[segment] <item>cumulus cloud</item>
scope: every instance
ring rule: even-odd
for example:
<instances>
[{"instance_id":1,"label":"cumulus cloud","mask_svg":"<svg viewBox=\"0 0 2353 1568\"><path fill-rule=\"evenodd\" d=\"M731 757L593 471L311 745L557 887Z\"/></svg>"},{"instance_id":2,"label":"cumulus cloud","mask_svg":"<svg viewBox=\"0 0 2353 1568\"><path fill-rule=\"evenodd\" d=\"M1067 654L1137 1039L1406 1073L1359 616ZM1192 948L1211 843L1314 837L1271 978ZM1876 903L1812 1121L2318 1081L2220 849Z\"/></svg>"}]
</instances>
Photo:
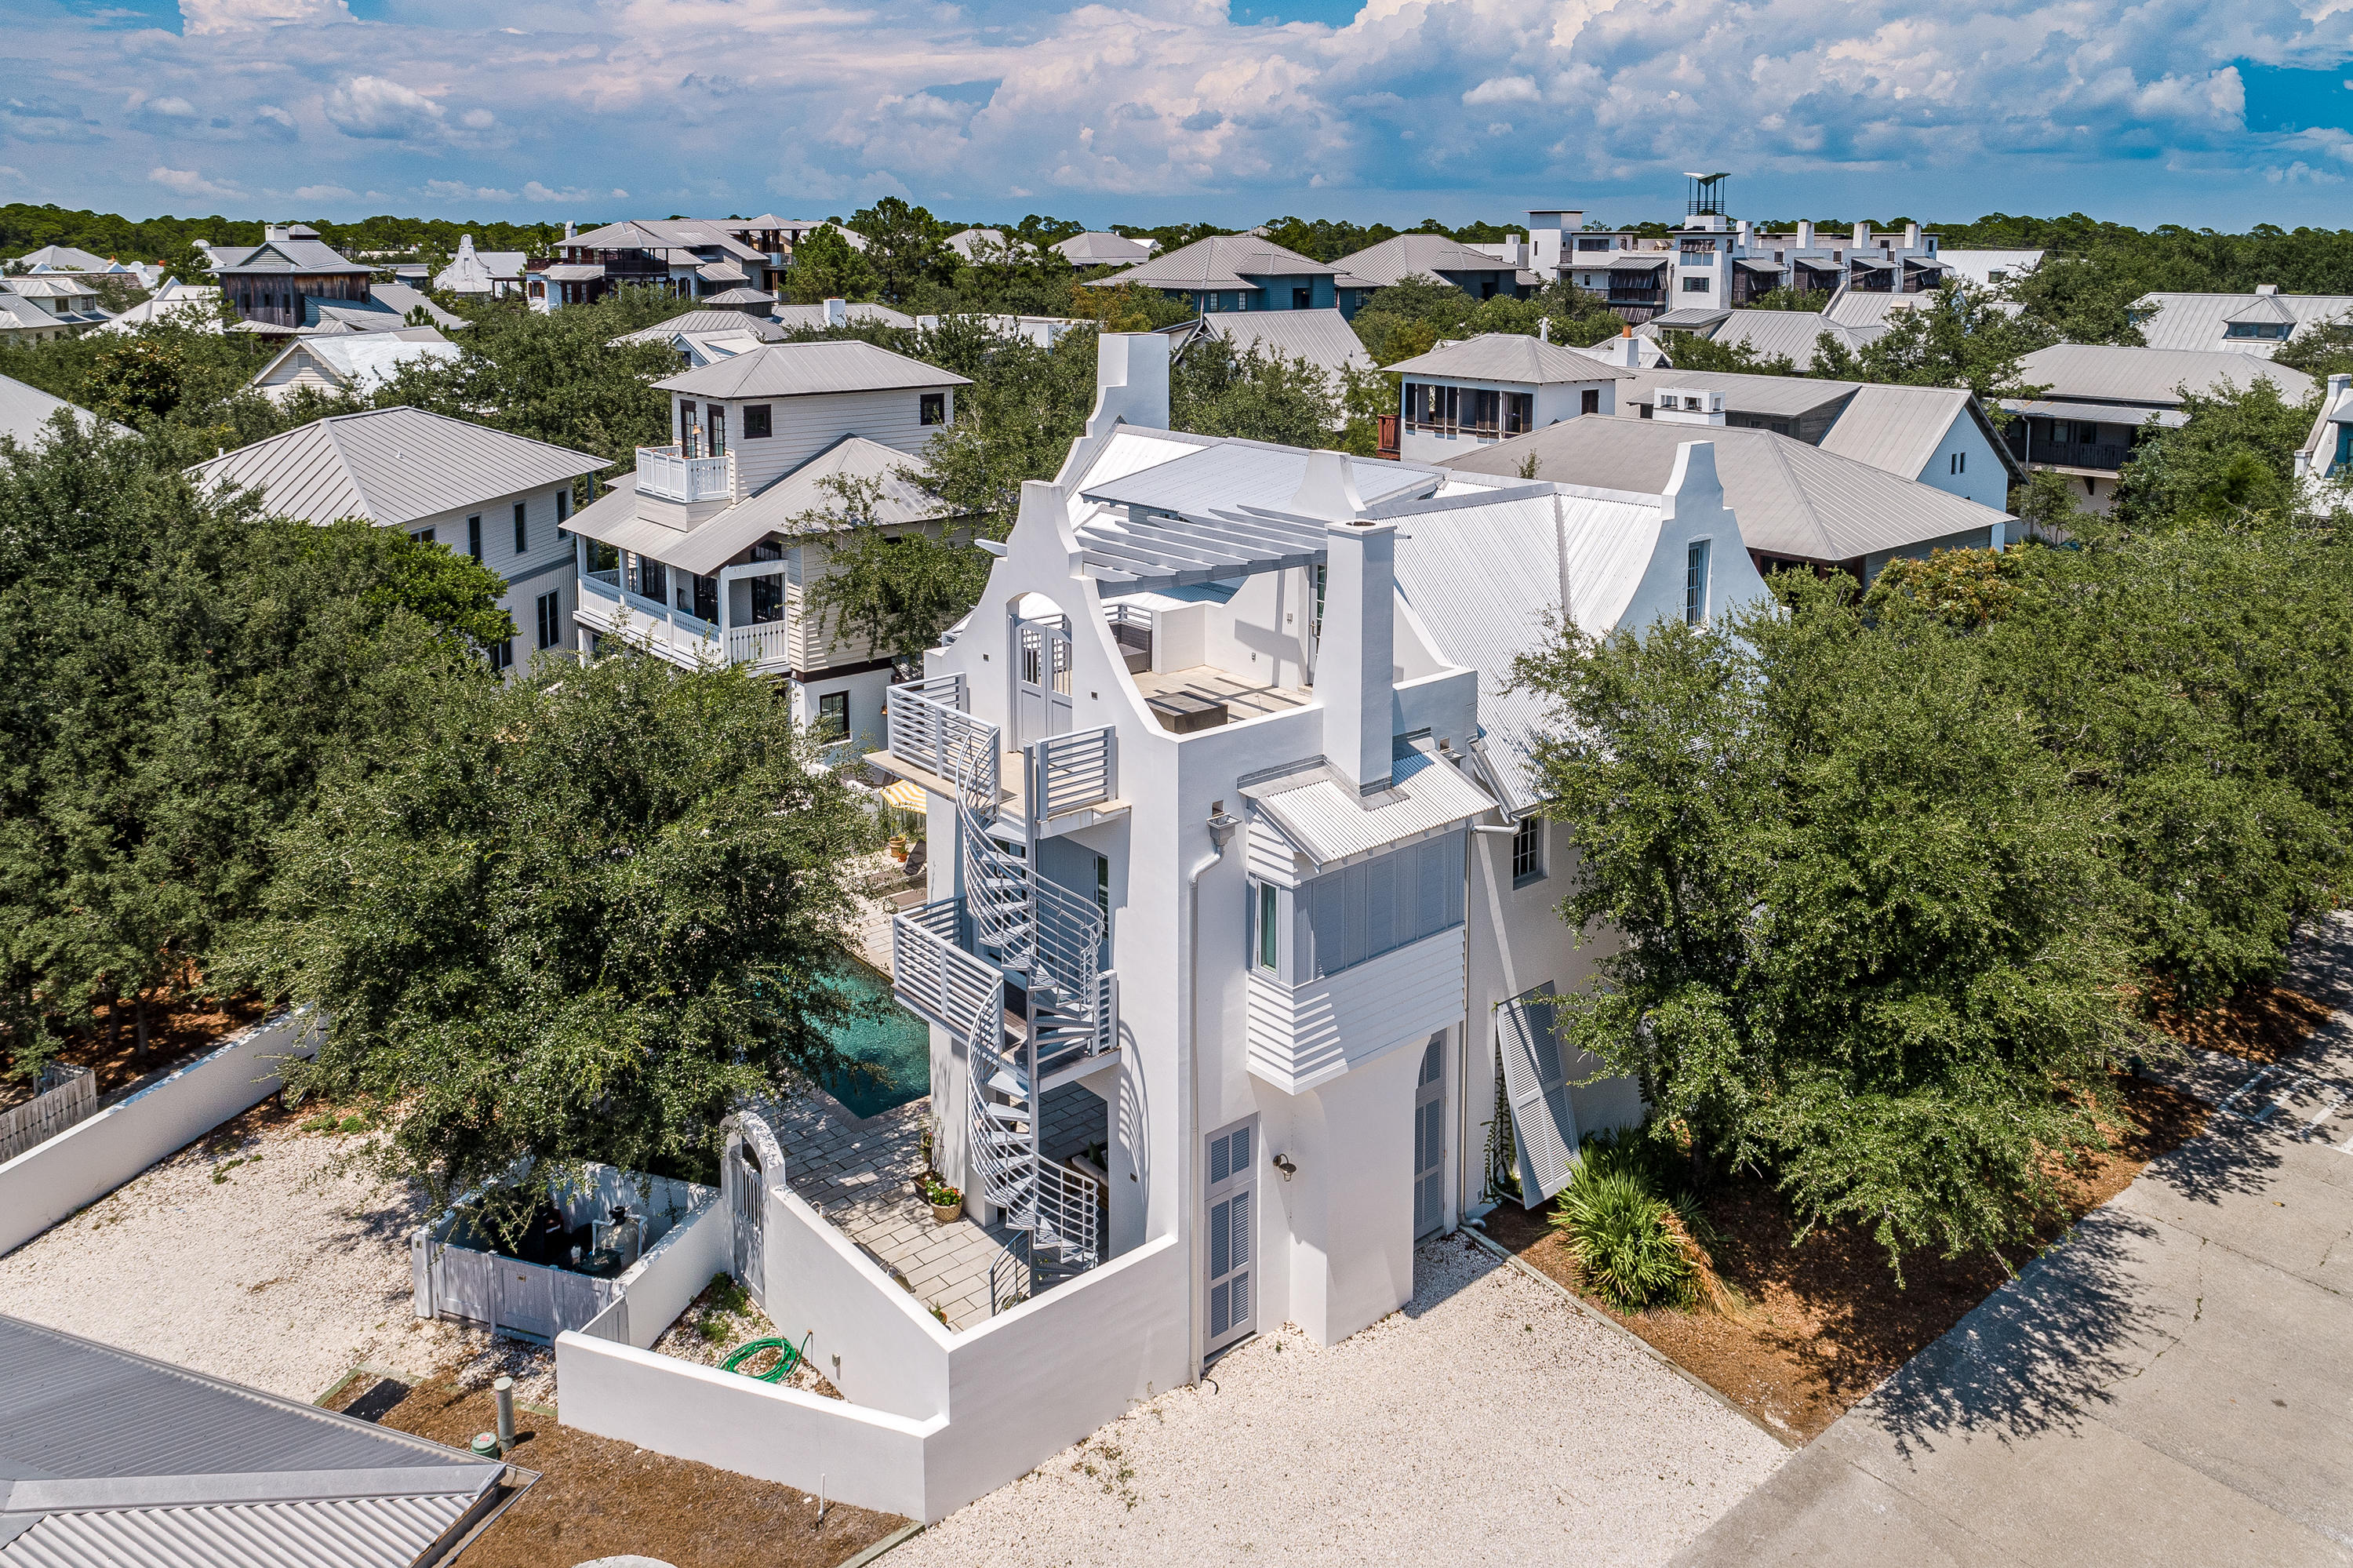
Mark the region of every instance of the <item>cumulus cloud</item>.
<instances>
[{"instance_id":1,"label":"cumulus cloud","mask_svg":"<svg viewBox=\"0 0 2353 1568\"><path fill-rule=\"evenodd\" d=\"M236 197L243 195L235 183L215 181L194 170L182 170L158 164L148 172L148 179L179 195L215 197Z\"/></svg>"},{"instance_id":2,"label":"cumulus cloud","mask_svg":"<svg viewBox=\"0 0 2353 1568\"><path fill-rule=\"evenodd\" d=\"M443 106L430 98L389 78L366 75L353 77L326 94L322 106L328 121L346 135L366 139L415 139L438 135L447 117Z\"/></svg>"},{"instance_id":3,"label":"cumulus cloud","mask_svg":"<svg viewBox=\"0 0 2353 1568\"><path fill-rule=\"evenodd\" d=\"M517 198L516 192L493 187L471 185L460 181L429 180L422 187L424 194L436 201L514 202Z\"/></svg>"},{"instance_id":4,"label":"cumulus cloud","mask_svg":"<svg viewBox=\"0 0 2353 1568\"><path fill-rule=\"evenodd\" d=\"M296 198L307 201L330 201L352 198L355 193L343 185L332 184L314 184L296 187L292 194Z\"/></svg>"},{"instance_id":5,"label":"cumulus cloud","mask_svg":"<svg viewBox=\"0 0 2353 1568\"><path fill-rule=\"evenodd\" d=\"M344 0L179 0L185 31L192 35L218 34L292 25L347 22L353 19Z\"/></svg>"},{"instance_id":6,"label":"cumulus cloud","mask_svg":"<svg viewBox=\"0 0 2353 1568\"><path fill-rule=\"evenodd\" d=\"M524 183L522 194L524 200L536 203L577 203L628 197L628 190L616 187L609 190L586 190L571 187L553 188L535 179Z\"/></svg>"}]
</instances>

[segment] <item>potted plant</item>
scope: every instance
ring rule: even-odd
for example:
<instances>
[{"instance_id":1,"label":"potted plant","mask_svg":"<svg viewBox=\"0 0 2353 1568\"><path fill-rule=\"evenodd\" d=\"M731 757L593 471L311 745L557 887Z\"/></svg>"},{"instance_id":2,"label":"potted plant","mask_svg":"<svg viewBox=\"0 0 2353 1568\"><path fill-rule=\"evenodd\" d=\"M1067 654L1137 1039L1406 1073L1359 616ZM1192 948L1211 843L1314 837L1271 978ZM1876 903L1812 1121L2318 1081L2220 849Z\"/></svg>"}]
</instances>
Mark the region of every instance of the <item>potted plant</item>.
<instances>
[{"instance_id":1,"label":"potted plant","mask_svg":"<svg viewBox=\"0 0 2353 1568\"><path fill-rule=\"evenodd\" d=\"M894 834L888 841L889 853L894 861L903 864L909 853L907 838L902 834Z\"/></svg>"},{"instance_id":2,"label":"potted plant","mask_svg":"<svg viewBox=\"0 0 2353 1568\"><path fill-rule=\"evenodd\" d=\"M964 1200L961 1192L934 1178L925 1182L923 1194L931 1208L936 1223L943 1224L951 1223L960 1217Z\"/></svg>"}]
</instances>

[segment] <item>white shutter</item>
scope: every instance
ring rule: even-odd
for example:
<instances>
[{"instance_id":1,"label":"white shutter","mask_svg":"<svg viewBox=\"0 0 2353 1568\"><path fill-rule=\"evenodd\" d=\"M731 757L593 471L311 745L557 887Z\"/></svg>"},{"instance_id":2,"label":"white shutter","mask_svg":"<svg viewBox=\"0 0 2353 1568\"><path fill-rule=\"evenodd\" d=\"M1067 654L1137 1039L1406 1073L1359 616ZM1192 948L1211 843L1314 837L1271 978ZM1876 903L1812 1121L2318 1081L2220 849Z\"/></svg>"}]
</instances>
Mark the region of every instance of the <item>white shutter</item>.
<instances>
[{"instance_id":1,"label":"white shutter","mask_svg":"<svg viewBox=\"0 0 2353 1568\"><path fill-rule=\"evenodd\" d=\"M1577 1139L1555 1022L1552 984L1548 980L1497 1008L1498 1044L1512 1114L1523 1204L1531 1209L1555 1196L1567 1182Z\"/></svg>"}]
</instances>

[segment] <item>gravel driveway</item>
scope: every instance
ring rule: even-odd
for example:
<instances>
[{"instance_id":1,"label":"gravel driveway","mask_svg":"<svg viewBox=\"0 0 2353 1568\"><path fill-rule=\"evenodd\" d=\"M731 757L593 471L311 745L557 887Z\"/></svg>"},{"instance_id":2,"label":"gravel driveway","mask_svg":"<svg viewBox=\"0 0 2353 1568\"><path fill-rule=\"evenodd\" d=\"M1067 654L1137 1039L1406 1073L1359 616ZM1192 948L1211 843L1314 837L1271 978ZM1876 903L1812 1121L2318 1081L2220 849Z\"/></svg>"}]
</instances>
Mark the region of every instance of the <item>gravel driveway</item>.
<instances>
[{"instance_id":1,"label":"gravel driveway","mask_svg":"<svg viewBox=\"0 0 2353 1568\"><path fill-rule=\"evenodd\" d=\"M364 1361L417 1375L453 1367L468 1383L510 1371L526 1401L553 1395L553 1354L509 1340L490 1349L485 1336L413 1318L407 1236L419 1221L419 1205L406 1192L336 1169L336 1157L356 1139L301 1131L295 1118L266 1105L190 1146L0 1260L0 1311L307 1402L319 1396L346 1370Z\"/></svg>"},{"instance_id":2,"label":"gravel driveway","mask_svg":"<svg viewBox=\"0 0 2353 1568\"><path fill-rule=\"evenodd\" d=\"M1533 1280L1451 1236L1426 1244L1417 1255L1417 1296L1404 1309L1327 1351L1288 1330L1250 1341L1212 1365L1208 1382L1161 1396L892 1552L887 1568L970 1565L1493 1562L1630 1565L1662 1562L1771 1474L1788 1455L1780 1444Z\"/></svg>"}]
</instances>

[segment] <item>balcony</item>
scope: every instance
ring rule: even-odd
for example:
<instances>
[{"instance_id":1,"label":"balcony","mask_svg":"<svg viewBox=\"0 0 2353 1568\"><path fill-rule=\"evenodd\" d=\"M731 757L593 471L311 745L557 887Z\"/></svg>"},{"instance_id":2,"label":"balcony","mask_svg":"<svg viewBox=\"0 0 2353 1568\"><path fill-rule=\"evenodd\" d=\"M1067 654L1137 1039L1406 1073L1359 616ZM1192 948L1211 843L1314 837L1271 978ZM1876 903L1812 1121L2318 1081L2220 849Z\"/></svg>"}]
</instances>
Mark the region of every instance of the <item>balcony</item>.
<instances>
[{"instance_id":1,"label":"balcony","mask_svg":"<svg viewBox=\"0 0 2353 1568\"><path fill-rule=\"evenodd\" d=\"M637 493L640 495L688 503L713 501L733 501L735 494L735 467L733 452L710 457L686 457L676 444L663 448L636 448Z\"/></svg>"},{"instance_id":2,"label":"balcony","mask_svg":"<svg viewBox=\"0 0 2353 1568\"><path fill-rule=\"evenodd\" d=\"M957 674L891 686L887 701L886 751L872 758L879 767L912 779L934 793L951 797L967 793L993 815L1000 800L1001 744L997 728L968 715L963 675Z\"/></svg>"},{"instance_id":3,"label":"balcony","mask_svg":"<svg viewBox=\"0 0 2353 1568\"><path fill-rule=\"evenodd\" d=\"M2059 441L2046 439L2028 440L2005 439L2012 456L2021 462L2036 466L2097 471L2107 474L2119 471L2133 449L2128 443Z\"/></svg>"}]
</instances>

